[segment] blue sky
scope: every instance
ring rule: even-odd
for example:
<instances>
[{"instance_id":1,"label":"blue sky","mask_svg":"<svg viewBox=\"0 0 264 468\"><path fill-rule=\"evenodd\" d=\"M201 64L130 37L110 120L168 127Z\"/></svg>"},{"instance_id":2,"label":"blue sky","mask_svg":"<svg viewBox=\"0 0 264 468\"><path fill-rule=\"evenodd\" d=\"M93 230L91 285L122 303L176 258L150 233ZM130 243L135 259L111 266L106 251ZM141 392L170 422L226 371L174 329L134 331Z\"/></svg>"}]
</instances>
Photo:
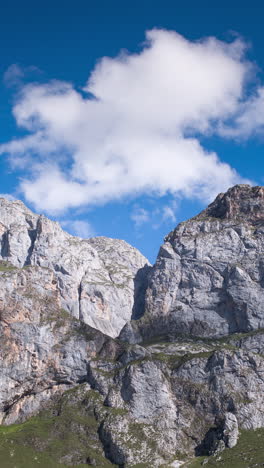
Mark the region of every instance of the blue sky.
<instances>
[{"instance_id":1,"label":"blue sky","mask_svg":"<svg viewBox=\"0 0 264 468\"><path fill-rule=\"evenodd\" d=\"M0 117L1 121L0 145L1 192L21 199L34 210L60 221L66 230L81 235L102 235L125 239L153 261L164 236L179 222L197 213L220 191L235 183L244 182L263 184L264 66L262 17L264 8L259 1L252 1L245 6L234 1L211 2L200 1L178 2L174 0L152 1L47 1L42 4L15 1L9 6L1 6L0 43L1 47Z\"/></svg>"}]
</instances>

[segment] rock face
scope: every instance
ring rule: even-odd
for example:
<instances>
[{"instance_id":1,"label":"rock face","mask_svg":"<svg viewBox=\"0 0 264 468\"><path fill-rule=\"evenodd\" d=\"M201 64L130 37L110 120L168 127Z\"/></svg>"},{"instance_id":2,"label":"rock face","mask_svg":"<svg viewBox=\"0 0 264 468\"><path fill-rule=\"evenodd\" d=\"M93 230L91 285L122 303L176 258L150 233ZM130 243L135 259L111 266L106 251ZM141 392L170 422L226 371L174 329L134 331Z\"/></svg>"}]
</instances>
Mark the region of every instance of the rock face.
<instances>
[{"instance_id":1,"label":"rock face","mask_svg":"<svg viewBox=\"0 0 264 468\"><path fill-rule=\"evenodd\" d=\"M0 266L0 355L1 381L0 392L1 420L8 424L18 421L22 421L40 407L40 404L49 399L53 394L62 392L73 385L86 380L88 361L107 344L107 337L71 316L61 305L61 296L56 275L51 270L33 266L19 269L2 262Z\"/></svg>"},{"instance_id":2,"label":"rock face","mask_svg":"<svg viewBox=\"0 0 264 468\"><path fill-rule=\"evenodd\" d=\"M134 340L143 339L163 333L186 334L194 336L222 336L237 332L247 332L264 327L264 202L264 188L241 185L231 188L226 194L220 194L212 204L197 216L181 224L165 238L165 242L161 248L155 265L150 275L146 298L146 308L144 320L134 328L140 333L134 336ZM125 327L126 336L129 336L129 327Z\"/></svg>"},{"instance_id":3,"label":"rock face","mask_svg":"<svg viewBox=\"0 0 264 468\"><path fill-rule=\"evenodd\" d=\"M263 308L264 188L244 186L233 187L225 194L220 194L210 206L196 217L180 225L168 235L153 268L149 267L145 258L124 242L105 238L80 239L63 232L59 225L42 216L35 215L20 202L11 202L1 199L0 214L1 230L0 291L0 415L2 426L0 433L0 458L6 460L6 466L23 466L19 454L27 457L27 466L86 466L129 468L143 467L164 468L186 466L194 455L218 456L219 452L236 446L240 430L246 431L264 427L264 312ZM16 423L9 432L5 426ZM123 326L121 336L115 338Z\"/></svg>"},{"instance_id":4,"label":"rock face","mask_svg":"<svg viewBox=\"0 0 264 468\"><path fill-rule=\"evenodd\" d=\"M113 337L117 336L125 324L134 316L140 315L142 304L141 297L144 293L145 283L145 278L149 263L137 250L123 241L101 237L84 240L70 235L62 230L58 223L51 221L45 217L36 215L26 208L21 201L10 202L2 198L0 202L0 218L1 258L20 268L29 265L33 265L51 269L57 278L62 307L75 317L108 335Z\"/></svg>"},{"instance_id":5,"label":"rock face","mask_svg":"<svg viewBox=\"0 0 264 468\"><path fill-rule=\"evenodd\" d=\"M125 368L120 367L120 358L113 369L108 363L92 363L89 377L95 388L104 396L106 406L125 411L117 426L115 421L104 421L102 428L103 439L107 441L109 459L121 465L130 466L137 463L148 463L152 466L162 466L165 460L173 462L175 453L204 453L213 453L221 441L222 448L235 446L238 438L238 425L245 430L263 426L264 422L262 411L263 405L263 359L238 350L219 350L211 348L211 352L198 352L203 347L196 343L196 349L186 357L180 356L179 349L172 351L162 344L148 347L144 358L140 352L139 358L130 362ZM131 436L129 425L133 422L139 428L133 433L138 449L136 453L127 442ZM209 428L216 434L209 447L204 444ZM205 452L198 447L207 448Z\"/></svg>"}]
</instances>

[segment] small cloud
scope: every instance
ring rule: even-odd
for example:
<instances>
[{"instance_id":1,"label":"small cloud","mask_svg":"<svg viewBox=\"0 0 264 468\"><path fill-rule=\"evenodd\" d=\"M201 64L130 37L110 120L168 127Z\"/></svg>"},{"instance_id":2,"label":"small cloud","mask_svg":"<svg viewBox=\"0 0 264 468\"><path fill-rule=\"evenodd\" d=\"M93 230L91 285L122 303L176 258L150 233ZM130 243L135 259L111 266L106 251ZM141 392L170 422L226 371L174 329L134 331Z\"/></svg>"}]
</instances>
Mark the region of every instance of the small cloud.
<instances>
[{"instance_id":1,"label":"small cloud","mask_svg":"<svg viewBox=\"0 0 264 468\"><path fill-rule=\"evenodd\" d=\"M16 64L11 64L5 72L3 78L4 83L6 87L12 87L17 85L21 83L24 77L24 72L20 66Z\"/></svg>"},{"instance_id":2,"label":"small cloud","mask_svg":"<svg viewBox=\"0 0 264 468\"><path fill-rule=\"evenodd\" d=\"M138 227L145 223L149 221L150 218L149 215L148 211L146 209L139 207L134 207L134 209L130 217L134 222L136 227Z\"/></svg>"},{"instance_id":3,"label":"small cloud","mask_svg":"<svg viewBox=\"0 0 264 468\"><path fill-rule=\"evenodd\" d=\"M163 221L167 221L174 222L175 224L176 220L175 209L173 206L165 205L162 210L163 214L162 217Z\"/></svg>"},{"instance_id":4,"label":"small cloud","mask_svg":"<svg viewBox=\"0 0 264 468\"><path fill-rule=\"evenodd\" d=\"M94 231L90 223L86 221L82 220L64 220L60 222L60 223L62 227L72 234L82 238L88 238L94 236Z\"/></svg>"},{"instance_id":5,"label":"small cloud","mask_svg":"<svg viewBox=\"0 0 264 468\"><path fill-rule=\"evenodd\" d=\"M17 199L12 195L7 193L6 193L0 193L0 198L4 198L10 201L13 201Z\"/></svg>"},{"instance_id":6,"label":"small cloud","mask_svg":"<svg viewBox=\"0 0 264 468\"><path fill-rule=\"evenodd\" d=\"M177 203L175 199L170 202L162 206L156 207L153 209L148 210L144 208L137 205L134 206L132 213L129 217L134 221L136 229L137 228L148 222L153 229L159 229L162 224L176 223L176 217L175 212L177 208Z\"/></svg>"},{"instance_id":7,"label":"small cloud","mask_svg":"<svg viewBox=\"0 0 264 468\"><path fill-rule=\"evenodd\" d=\"M17 64L13 64L8 67L3 76L3 81L6 87L10 88L23 85L24 84L24 80L27 75L40 71L37 67L33 66L23 67Z\"/></svg>"},{"instance_id":8,"label":"small cloud","mask_svg":"<svg viewBox=\"0 0 264 468\"><path fill-rule=\"evenodd\" d=\"M175 213L178 206L178 204L176 200L172 200L171 202L153 211L152 216L153 221L152 226L153 229L158 229L160 228L162 224L168 224L173 223L175 224L177 219Z\"/></svg>"}]
</instances>

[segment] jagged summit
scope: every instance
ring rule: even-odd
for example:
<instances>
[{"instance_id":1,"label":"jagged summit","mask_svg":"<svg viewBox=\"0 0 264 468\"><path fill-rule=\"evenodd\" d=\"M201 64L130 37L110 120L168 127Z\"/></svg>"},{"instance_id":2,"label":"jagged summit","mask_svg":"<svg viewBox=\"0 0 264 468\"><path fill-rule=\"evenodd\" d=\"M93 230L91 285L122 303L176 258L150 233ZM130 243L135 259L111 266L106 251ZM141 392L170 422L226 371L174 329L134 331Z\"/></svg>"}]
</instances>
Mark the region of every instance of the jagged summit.
<instances>
[{"instance_id":1,"label":"jagged summit","mask_svg":"<svg viewBox=\"0 0 264 468\"><path fill-rule=\"evenodd\" d=\"M169 333L216 337L239 332L246 332L264 328L264 260L264 187L252 187L248 185L238 185L229 189L226 193L218 195L213 203L194 218L180 224L166 237L149 278L145 304L146 308L144 320L134 325L135 333L131 335L135 341L145 340L153 336Z\"/></svg>"},{"instance_id":2,"label":"jagged summit","mask_svg":"<svg viewBox=\"0 0 264 468\"><path fill-rule=\"evenodd\" d=\"M125 323L142 312L135 310L142 305L141 297L145 273L149 264L146 258L136 249L124 241L104 237L85 239L73 236L63 230L59 224L42 215L35 214L20 201L11 201L0 198L0 242L1 246L0 259L10 262L14 267L37 266L43 268L49 268L54 274L59 289L61 306L73 316L108 335L114 337L118 335Z\"/></svg>"},{"instance_id":3,"label":"jagged summit","mask_svg":"<svg viewBox=\"0 0 264 468\"><path fill-rule=\"evenodd\" d=\"M241 184L230 188L227 192L219 194L213 202L194 219L198 220L207 216L217 218L231 220L244 220L252 224L264 222L264 187L258 186L253 187L245 184Z\"/></svg>"}]
</instances>

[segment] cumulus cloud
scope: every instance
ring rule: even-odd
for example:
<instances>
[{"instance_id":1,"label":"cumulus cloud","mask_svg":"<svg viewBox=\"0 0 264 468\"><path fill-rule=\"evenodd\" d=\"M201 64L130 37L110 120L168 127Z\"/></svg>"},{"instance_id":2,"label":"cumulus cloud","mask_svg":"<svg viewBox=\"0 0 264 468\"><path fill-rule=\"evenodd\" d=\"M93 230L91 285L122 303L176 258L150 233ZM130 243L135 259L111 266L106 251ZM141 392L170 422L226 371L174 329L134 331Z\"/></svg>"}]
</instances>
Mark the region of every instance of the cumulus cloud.
<instances>
[{"instance_id":1,"label":"cumulus cloud","mask_svg":"<svg viewBox=\"0 0 264 468\"><path fill-rule=\"evenodd\" d=\"M221 161L215 153L206 151L199 141L199 136L216 132L224 131L224 123L236 116L244 98L244 88L253 67L244 59L246 45L239 38L230 43L221 42L213 37L194 42L188 40L174 32L156 29L146 32L146 40L138 54L121 53L117 58L104 57L100 60L91 74L82 92L78 92L71 84L55 80L45 84L32 84L21 87L13 111L18 126L28 131L28 136L0 145L0 152L8 154L12 164L31 169L25 175L20 187L26 199L35 205L35 209L50 212L60 212L72 207L100 204L127 196L135 196L146 193L159 196L169 193L187 197L196 197L207 200L232 185L243 181L234 169ZM167 210L167 216L173 217L173 213Z\"/></svg>"}]
</instances>

